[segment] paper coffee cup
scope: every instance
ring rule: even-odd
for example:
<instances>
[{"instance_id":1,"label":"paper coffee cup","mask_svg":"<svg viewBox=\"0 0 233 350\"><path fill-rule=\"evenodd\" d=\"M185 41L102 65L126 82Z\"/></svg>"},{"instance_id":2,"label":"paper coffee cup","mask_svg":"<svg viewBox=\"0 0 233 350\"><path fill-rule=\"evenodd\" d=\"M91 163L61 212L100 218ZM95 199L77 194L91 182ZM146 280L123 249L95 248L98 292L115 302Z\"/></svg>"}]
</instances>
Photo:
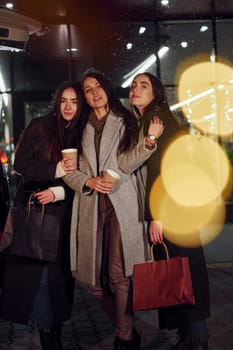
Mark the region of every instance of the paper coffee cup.
<instances>
[{"instance_id":1,"label":"paper coffee cup","mask_svg":"<svg viewBox=\"0 0 233 350\"><path fill-rule=\"evenodd\" d=\"M115 184L120 180L121 176L117 173L111 169L106 169L108 170L103 171L103 175L105 179L113 183L114 184Z\"/></svg>"},{"instance_id":2,"label":"paper coffee cup","mask_svg":"<svg viewBox=\"0 0 233 350\"><path fill-rule=\"evenodd\" d=\"M78 150L75 148L66 148L68 149L64 149L60 152L62 153L62 158L65 159L67 158L72 160L72 162L75 162L77 168L77 162Z\"/></svg>"}]
</instances>

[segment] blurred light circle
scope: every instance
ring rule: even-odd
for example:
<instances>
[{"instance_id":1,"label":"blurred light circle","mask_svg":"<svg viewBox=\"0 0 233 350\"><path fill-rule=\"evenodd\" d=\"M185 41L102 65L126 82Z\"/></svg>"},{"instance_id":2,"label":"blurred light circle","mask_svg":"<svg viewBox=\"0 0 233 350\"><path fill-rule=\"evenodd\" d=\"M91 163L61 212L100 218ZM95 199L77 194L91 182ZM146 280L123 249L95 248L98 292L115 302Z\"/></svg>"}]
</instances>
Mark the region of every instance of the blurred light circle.
<instances>
[{"instance_id":1,"label":"blurred light circle","mask_svg":"<svg viewBox=\"0 0 233 350\"><path fill-rule=\"evenodd\" d=\"M196 206L204 205L221 196L224 191L227 187L230 180L231 170L229 160L224 149L216 142L205 136L197 135L182 135L171 143L165 152L162 160L161 169L161 175L163 183L167 193L177 204L191 207Z\"/></svg>"},{"instance_id":2,"label":"blurred light circle","mask_svg":"<svg viewBox=\"0 0 233 350\"><path fill-rule=\"evenodd\" d=\"M217 135L223 137L227 137L233 133L233 70L229 63L205 61L201 62L199 57L199 63L193 65L193 59L190 65L180 74L180 77L178 83L178 97L179 103L184 114L195 127L200 130L211 135Z\"/></svg>"},{"instance_id":3,"label":"blurred light circle","mask_svg":"<svg viewBox=\"0 0 233 350\"><path fill-rule=\"evenodd\" d=\"M170 241L180 246L187 247L196 247L207 244L216 238L220 233L224 223L225 217L225 207L223 199L219 197L205 205L202 205L193 207L180 205L169 196L163 184L161 177L158 177L154 183L150 192L149 203L151 213L154 220L158 220L162 222L163 230L163 235Z\"/></svg>"}]
</instances>

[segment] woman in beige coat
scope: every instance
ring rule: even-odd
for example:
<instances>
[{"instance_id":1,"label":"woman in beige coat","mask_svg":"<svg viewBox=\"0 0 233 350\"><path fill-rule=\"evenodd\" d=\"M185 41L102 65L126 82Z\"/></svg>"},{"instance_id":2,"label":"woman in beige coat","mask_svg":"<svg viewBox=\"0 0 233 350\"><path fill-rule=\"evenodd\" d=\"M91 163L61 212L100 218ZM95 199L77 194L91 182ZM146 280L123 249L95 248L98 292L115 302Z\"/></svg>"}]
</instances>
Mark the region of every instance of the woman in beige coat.
<instances>
[{"instance_id":1,"label":"woman in beige coat","mask_svg":"<svg viewBox=\"0 0 233 350\"><path fill-rule=\"evenodd\" d=\"M109 82L102 73L89 71L85 76L82 84L86 100L89 107L82 136L82 152L79 158L79 170L69 175L65 176L64 180L70 187L76 191L73 206L71 237L71 266L77 279L90 285L94 291L113 292L115 299L115 318L117 330L114 345L114 350L136 349L140 349L140 345L133 345L133 317L131 295L131 277L134 264L145 261L146 257L146 245L147 237L143 237L143 232L139 217L139 213L136 190L131 173L145 161L156 149L156 140L150 141L148 137L143 138L139 143L132 148L131 132L133 123L133 118L127 109L125 109L116 96ZM160 120L155 117L150 124L148 132L158 138L163 131L163 126ZM104 179L102 175L105 170L110 168L118 173L121 177L119 182L115 185ZM121 168L121 159L127 165Z\"/></svg>"}]
</instances>

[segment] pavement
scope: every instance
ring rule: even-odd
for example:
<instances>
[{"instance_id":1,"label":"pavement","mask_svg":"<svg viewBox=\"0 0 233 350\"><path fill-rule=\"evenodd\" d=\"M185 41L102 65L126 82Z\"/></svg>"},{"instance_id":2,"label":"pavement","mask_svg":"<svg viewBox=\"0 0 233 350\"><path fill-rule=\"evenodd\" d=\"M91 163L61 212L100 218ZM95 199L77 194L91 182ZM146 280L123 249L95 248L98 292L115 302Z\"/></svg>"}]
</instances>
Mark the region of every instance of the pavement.
<instances>
[{"instance_id":1,"label":"pavement","mask_svg":"<svg viewBox=\"0 0 233 350\"><path fill-rule=\"evenodd\" d=\"M112 350L112 345L114 337L114 326L93 298L84 287L77 285L75 291L75 296L73 310L71 319L64 324L62 335L64 350ZM233 350L233 262L221 262L219 263L209 263L208 266L210 285L211 301L211 316L208 320L209 342L209 350ZM41 350L38 332L34 319L32 318L27 326L23 326L19 324L4 321L0 319L0 350ZM135 317L135 325L142 338L142 350L168 350L170 349L166 332L158 329L157 316L157 310L136 312Z\"/></svg>"}]
</instances>

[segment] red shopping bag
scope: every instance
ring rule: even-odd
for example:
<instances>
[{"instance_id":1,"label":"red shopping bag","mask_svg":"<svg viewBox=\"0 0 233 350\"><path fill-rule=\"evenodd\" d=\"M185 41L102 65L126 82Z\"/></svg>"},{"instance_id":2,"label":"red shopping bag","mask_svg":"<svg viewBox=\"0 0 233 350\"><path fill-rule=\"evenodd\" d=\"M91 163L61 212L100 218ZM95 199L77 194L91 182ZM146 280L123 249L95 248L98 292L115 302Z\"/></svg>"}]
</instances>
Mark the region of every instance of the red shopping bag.
<instances>
[{"instance_id":1,"label":"red shopping bag","mask_svg":"<svg viewBox=\"0 0 233 350\"><path fill-rule=\"evenodd\" d=\"M166 253L166 259L157 261L154 261L153 250L152 251L152 260L153 261L134 265L133 281L133 306L134 310L142 310L185 304L195 304L192 282L188 257L169 257L168 251L166 245L163 243Z\"/></svg>"}]
</instances>

